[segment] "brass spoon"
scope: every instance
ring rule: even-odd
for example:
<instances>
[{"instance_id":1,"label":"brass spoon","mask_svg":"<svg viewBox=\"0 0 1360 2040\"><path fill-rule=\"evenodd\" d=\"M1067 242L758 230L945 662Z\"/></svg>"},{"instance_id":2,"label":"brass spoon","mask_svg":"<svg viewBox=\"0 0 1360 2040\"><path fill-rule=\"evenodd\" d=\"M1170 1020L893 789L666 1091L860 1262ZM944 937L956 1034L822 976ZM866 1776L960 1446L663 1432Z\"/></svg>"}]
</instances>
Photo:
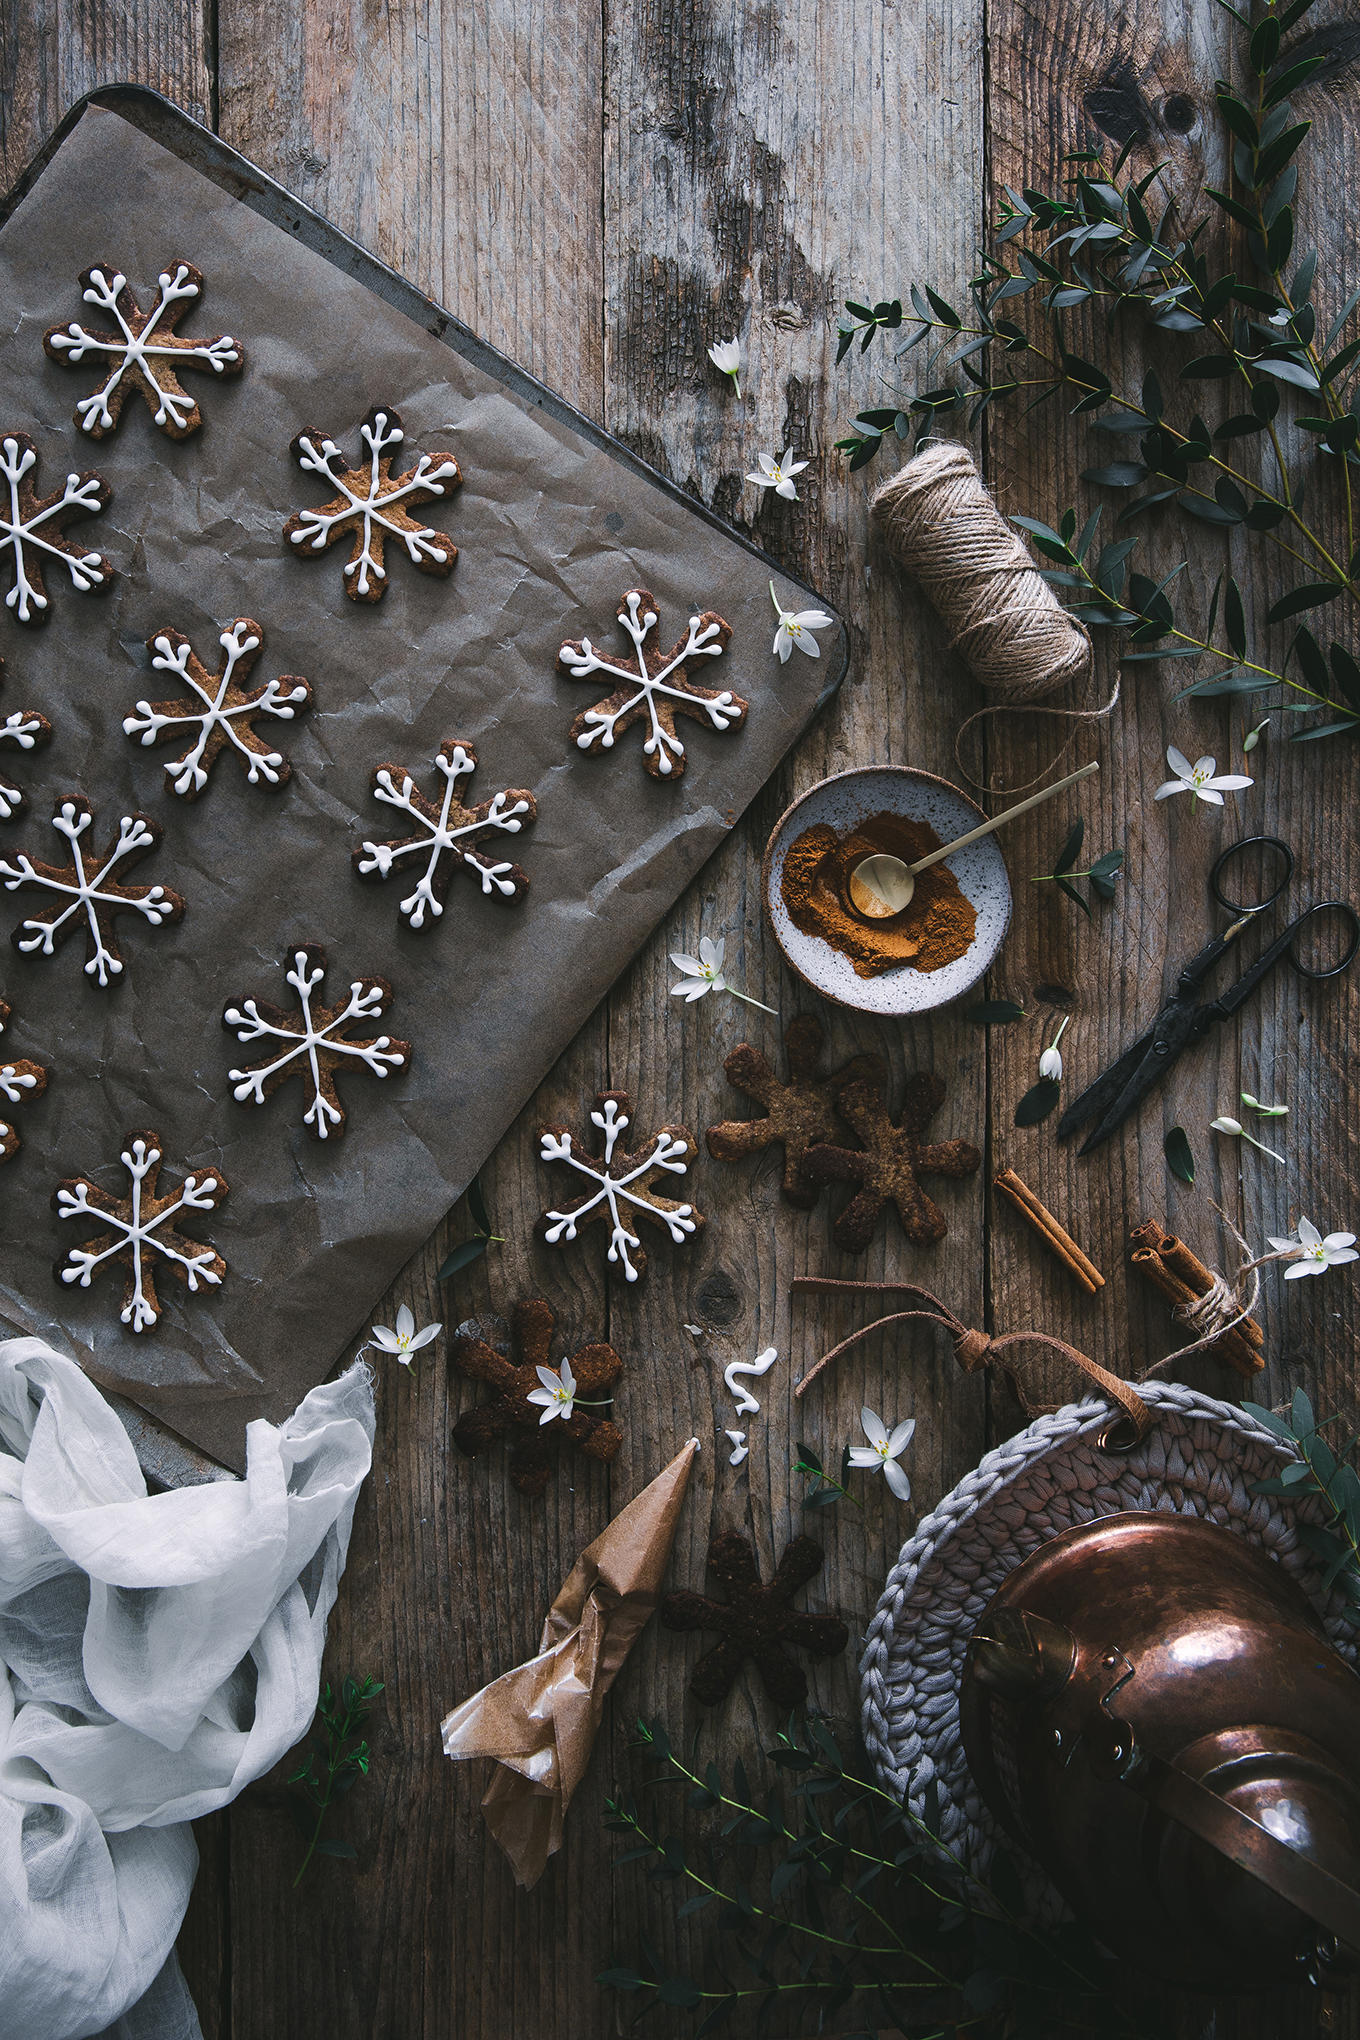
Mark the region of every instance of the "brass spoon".
<instances>
[{"instance_id":1,"label":"brass spoon","mask_svg":"<svg viewBox=\"0 0 1360 2040\"><path fill-rule=\"evenodd\" d=\"M885 919L901 912L909 905L914 893L916 876L957 851L991 834L996 829L1100 770L1096 760L908 866L903 860L882 852L863 859L849 875L850 899L857 910L867 918Z\"/></svg>"}]
</instances>

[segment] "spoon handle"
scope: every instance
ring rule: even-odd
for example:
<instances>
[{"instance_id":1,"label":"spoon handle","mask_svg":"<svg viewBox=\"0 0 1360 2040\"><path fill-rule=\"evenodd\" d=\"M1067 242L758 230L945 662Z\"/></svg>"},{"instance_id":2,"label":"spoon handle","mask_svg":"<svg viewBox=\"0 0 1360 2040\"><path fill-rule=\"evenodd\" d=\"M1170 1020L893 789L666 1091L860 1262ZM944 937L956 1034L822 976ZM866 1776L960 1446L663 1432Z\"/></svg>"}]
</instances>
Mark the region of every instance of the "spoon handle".
<instances>
[{"instance_id":1,"label":"spoon handle","mask_svg":"<svg viewBox=\"0 0 1360 2040\"><path fill-rule=\"evenodd\" d=\"M908 867L914 877L959 850L987 836L1002 825L1036 807L1067 788L1099 771L1099 761L1093 761L1067 777L996 816L970 832L941 847Z\"/></svg>"}]
</instances>

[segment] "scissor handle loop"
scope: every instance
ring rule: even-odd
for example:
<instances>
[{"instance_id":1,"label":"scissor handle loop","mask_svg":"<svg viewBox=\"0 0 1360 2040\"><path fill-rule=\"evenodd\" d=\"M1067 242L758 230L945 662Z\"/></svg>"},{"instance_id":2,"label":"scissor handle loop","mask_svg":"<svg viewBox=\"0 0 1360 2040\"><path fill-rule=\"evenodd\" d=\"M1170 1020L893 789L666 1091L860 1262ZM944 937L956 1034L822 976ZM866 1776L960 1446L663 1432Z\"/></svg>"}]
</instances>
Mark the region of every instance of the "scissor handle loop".
<instances>
[{"instance_id":1,"label":"scissor handle loop","mask_svg":"<svg viewBox=\"0 0 1360 2040\"><path fill-rule=\"evenodd\" d=\"M1228 846L1220 855L1212 868L1210 882L1213 895L1219 905L1233 914L1258 912L1271 905L1288 887L1295 868L1294 853L1282 839L1267 835L1254 835L1240 840ZM1222 889L1219 878L1227 864L1245 850L1259 846L1277 852L1284 860L1283 875L1273 891L1252 904L1229 898ZM1308 975L1330 975L1334 973L1304 973Z\"/></svg>"},{"instance_id":2,"label":"scissor handle loop","mask_svg":"<svg viewBox=\"0 0 1360 2040\"><path fill-rule=\"evenodd\" d=\"M1350 904L1336 899L1317 903L1308 909L1295 921L1287 932L1289 941L1289 961L1296 974L1307 979L1319 981L1329 979L1344 973L1353 961L1360 946L1360 918ZM1314 916L1330 911L1340 912L1348 921L1351 929L1350 942L1341 960L1331 968L1323 970L1307 968L1298 958L1296 945L1299 933Z\"/></svg>"}]
</instances>

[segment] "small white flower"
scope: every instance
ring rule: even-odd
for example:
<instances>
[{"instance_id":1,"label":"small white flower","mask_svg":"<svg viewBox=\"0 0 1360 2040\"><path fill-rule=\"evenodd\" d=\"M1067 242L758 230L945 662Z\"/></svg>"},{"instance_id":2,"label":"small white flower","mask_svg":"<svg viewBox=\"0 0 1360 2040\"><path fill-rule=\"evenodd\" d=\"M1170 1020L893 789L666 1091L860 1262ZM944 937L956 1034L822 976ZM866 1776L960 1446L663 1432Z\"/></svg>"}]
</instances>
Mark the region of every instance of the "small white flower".
<instances>
[{"instance_id":1,"label":"small white flower","mask_svg":"<svg viewBox=\"0 0 1360 2040\"><path fill-rule=\"evenodd\" d=\"M1251 1094L1243 1092L1240 1096L1243 1103L1260 1116L1272 1118L1288 1116L1289 1110L1288 1106L1281 1104L1264 1104Z\"/></svg>"},{"instance_id":2,"label":"small white flower","mask_svg":"<svg viewBox=\"0 0 1360 2040\"><path fill-rule=\"evenodd\" d=\"M698 958L682 953L670 953L670 960L690 981L671 987L671 996L681 995L691 1003L705 996L708 992L728 989L723 972L725 937L719 937L716 943L707 936L700 938Z\"/></svg>"},{"instance_id":3,"label":"small white flower","mask_svg":"<svg viewBox=\"0 0 1360 2040\"><path fill-rule=\"evenodd\" d=\"M1285 1163L1286 1157L1257 1140L1234 1118L1225 1115L1217 1118L1210 1122L1211 1130L1233 1137L1241 1138L1279 1162Z\"/></svg>"},{"instance_id":4,"label":"small white flower","mask_svg":"<svg viewBox=\"0 0 1360 2040\"><path fill-rule=\"evenodd\" d=\"M1268 715L1250 729L1243 737L1242 748L1244 755L1248 754L1256 748L1271 719Z\"/></svg>"},{"instance_id":5,"label":"small white flower","mask_svg":"<svg viewBox=\"0 0 1360 2040\"><path fill-rule=\"evenodd\" d=\"M759 473L748 473L744 479L761 489L773 488L776 494L790 501L799 501L793 478L810 464L806 461L793 461L791 447L779 459L764 453L757 454Z\"/></svg>"},{"instance_id":6,"label":"small white flower","mask_svg":"<svg viewBox=\"0 0 1360 2040\"><path fill-rule=\"evenodd\" d=\"M557 1372L541 1365L536 1368L541 1386L529 1392L527 1399L531 1404L542 1407L543 1413L539 1420L541 1427L559 1417L565 1420L571 1417L577 1390L577 1385L568 1360L564 1358Z\"/></svg>"},{"instance_id":7,"label":"small white flower","mask_svg":"<svg viewBox=\"0 0 1360 2040\"><path fill-rule=\"evenodd\" d=\"M893 1493L902 1501L910 1500L911 1491L910 1481L904 1469L896 1463L914 1435L915 1418L896 1425L890 1435L881 1418L866 1406L861 1411L862 1429L869 1442L867 1446L850 1446L849 1451L850 1465L856 1468L882 1470Z\"/></svg>"},{"instance_id":8,"label":"small white flower","mask_svg":"<svg viewBox=\"0 0 1360 2040\"><path fill-rule=\"evenodd\" d=\"M726 992L741 1001L771 1013L775 1010L739 991L728 982L724 973L725 937L719 937L716 942L706 936L700 938L698 958L682 953L670 953L670 960L684 975L684 981L669 988L672 996L683 996L688 1004L705 997L708 992Z\"/></svg>"},{"instance_id":9,"label":"small white flower","mask_svg":"<svg viewBox=\"0 0 1360 2040\"><path fill-rule=\"evenodd\" d=\"M1291 1256L1291 1264L1285 1270L1285 1280L1293 1280L1323 1274L1328 1267L1341 1265L1360 1259L1356 1249L1356 1235L1350 1232L1336 1232L1323 1237L1309 1220L1301 1217L1297 1230L1297 1238L1268 1236L1270 1245L1279 1253Z\"/></svg>"},{"instance_id":10,"label":"small white flower","mask_svg":"<svg viewBox=\"0 0 1360 2040\"><path fill-rule=\"evenodd\" d=\"M1173 746L1166 751L1167 762L1176 777L1160 785L1154 797L1158 800L1188 790L1196 799L1212 805L1223 806L1223 792L1241 790L1255 784L1250 777L1231 774L1216 776L1216 760L1209 756L1201 757L1193 766L1178 749Z\"/></svg>"},{"instance_id":11,"label":"small white flower","mask_svg":"<svg viewBox=\"0 0 1360 2040\"><path fill-rule=\"evenodd\" d=\"M741 351L739 341L735 339L716 343L708 348L709 359L721 373L731 378L736 396L741 397L739 378L741 366Z\"/></svg>"},{"instance_id":12,"label":"small white flower","mask_svg":"<svg viewBox=\"0 0 1360 2040\"><path fill-rule=\"evenodd\" d=\"M433 1322L417 1331L413 1312L403 1303L398 1309L395 1330L376 1325L371 1328L370 1342L381 1350L396 1356L401 1364L409 1366L416 1351L434 1339L442 1329L442 1321Z\"/></svg>"},{"instance_id":13,"label":"small white flower","mask_svg":"<svg viewBox=\"0 0 1360 2040\"><path fill-rule=\"evenodd\" d=\"M1071 1015L1065 1016L1052 1042L1039 1058L1039 1074L1041 1078L1060 1082L1063 1074L1063 1064L1059 1048L1062 1035L1070 1021Z\"/></svg>"},{"instance_id":14,"label":"small white flower","mask_svg":"<svg viewBox=\"0 0 1360 2040\"><path fill-rule=\"evenodd\" d=\"M810 610L796 613L783 611L770 581L771 598L779 620L772 649L782 663L787 663L794 645L810 657L820 657L820 648L812 632L831 626L836 619L822 610Z\"/></svg>"}]
</instances>

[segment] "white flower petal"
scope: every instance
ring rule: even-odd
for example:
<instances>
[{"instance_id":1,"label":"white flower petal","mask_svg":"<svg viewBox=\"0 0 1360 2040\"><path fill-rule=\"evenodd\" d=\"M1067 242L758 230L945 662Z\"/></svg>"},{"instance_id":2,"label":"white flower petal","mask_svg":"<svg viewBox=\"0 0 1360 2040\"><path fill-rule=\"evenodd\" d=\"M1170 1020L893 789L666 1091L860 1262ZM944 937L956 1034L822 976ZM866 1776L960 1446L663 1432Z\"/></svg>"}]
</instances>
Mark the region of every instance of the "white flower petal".
<instances>
[{"instance_id":1,"label":"white flower petal","mask_svg":"<svg viewBox=\"0 0 1360 2040\"><path fill-rule=\"evenodd\" d=\"M905 1449L912 1439L916 1426L916 1420L913 1418L898 1424L893 1430L888 1441L888 1456L895 1460Z\"/></svg>"},{"instance_id":2,"label":"white flower petal","mask_svg":"<svg viewBox=\"0 0 1360 2040\"><path fill-rule=\"evenodd\" d=\"M574 1397L576 1392L577 1384L571 1368L569 1360L564 1358L560 1367L560 1378L561 1384L568 1397Z\"/></svg>"},{"instance_id":3,"label":"white flower petal","mask_svg":"<svg viewBox=\"0 0 1360 2040\"><path fill-rule=\"evenodd\" d=\"M527 1392L526 1401L539 1407L555 1407L557 1403L556 1385L551 1386L543 1386ZM546 1370L538 1368L540 1375L545 1374Z\"/></svg>"},{"instance_id":4,"label":"white flower petal","mask_svg":"<svg viewBox=\"0 0 1360 2040\"><path fill-rule=\"evenodd\" d=\"M882 1463L880 1454L874 1447L858 1446L849 1446L849 1460L852 1467L861 1469L876 1468Z\"/></svg>"},{"instance_id":5,"label":"white flower petal","mask_svg":"<svg viewBox=\"0 0 1360 2040\"><path fill-rule=\"evenodd\" d=\"M861 1412L862 1429L871 1446L879 1450L886 1444L888 1434L882 1419L866 1405Z\"/></svg>"},{"instance_id":6,"label":"white flower petal","mask_svg":"<svg viewBox=\"0 0 1360 2040\"><path fill-rule=\"evenodd\" d=\"M770 478L765 475L747 472L744 479L758 488L763 489L770 487Z\"/></svg>"},{"instance_id":7,"label":"white flower petal","mask_svg":"<svg viewBox=\"0 0 1360 2040\"><path fill-rule=\"evenodd\" d=\"M762 474L766 479L766 486L771 481L776 481L779 477L779 470L777 462L771 455L760 452L757 456L757 462Z\"/></svg>"},{"instance_id":8,"label":"white flower petal","mask_svg":"<svg viewBox=\"0 0 1360 2040\"><path fill-rule=\"evenodd\" d=\"M1214 777L1206 781L1201 789L1201 798L1210 789L1218 789L1224 791L1236 791L1251 787L1255 783L1251 777L1234 774L1227 774Z\"/></svg>"},{"instance_id":9,"label":"white flower petal","mask_svg":"<svg viewBox=\"0 0 1360 2040\"><path fill-rule=\"evenodd\" d=\"M1212 1130L1236 1137L1241 1137L1243 1130L1239 1122L1230 1117L1222 1116L1211 1121L1210 1125Z\"/></svg>"},{"instance_id":10,"label":"white flower petal","mask_svg":"<svg viewBox=\"0 0 1360 2040\"><path fill-rule=\"evenodd\" d=\"M396 1331L398 1340L404 1343L409 1341L415 1329L415 1317L409 1306L404 1303L399 1306L396 1318Z\"/></svg>"},{"instance_id":11,"label":"white flower petal","mask_svg":"<svg viewBox=\"0 0 1360 2040\"><path fill-rule=\"evenodd\" d=\"M1183 753L1173 746L1169 746L1166 753L1167 762L1173 772L1184 780L1188 780L1192 775L1194 769ZM1211 771L1214 761L1209 760Z\"/></svg>"},{"instance_id":12,"label":"white flower petal","mask_svg":"<svg viewBox=\"0 0 1360 2040\"><path fill-rule=\"evenodd\" d=\"M1062 1059L1059 1049L1051 1047L1044 1051L1039 1060L1039 1077L1061 1082L1063 1071Z\"/></svg>"},{"instance_id":13,"label":"white flower petal","mask_svg":"<svg viewBox=\"0 0 1360 2040\"><path fill-rule=\"evenodd\" d=\"M1205 803L1222 807L1224 803L1222 794L1205 786L1195 786L1193 790L1197 799Z\"/></svg>"},{"instance_id":14,"label":"white flower petal","mask_svg":"<svg viewBox=\"0 0 1360 2040\"><path fill-rule=\"evenodd\" d=\"M835 620L830 614L817 609L797 613L792 619L793 624L809 630L814 630L831 626Z\"/></svg>"},{"instance_id":15,"label":"white flower petal","mask_svg":"<svg viewBox=\"0 0 1360 2040\"><path fill-rule=\"evenodd\" d=\"M699 945L700 955L706 967L715 972L721 971L725 956L725 937L720 937L715 941L707 937L702 937Z\"/></svg>"},{"instance_id":16,"label":"white flower petal","mask_svg":"<svg viewBox=\"0 0 1360 2040\"><path fill-rule=\"evenodd\" d=\"M791 654L792 646L792 640L782 622L776 633L772 649L778 656L782 663L787 663Z\"/></svg>"},{"instance_id":17,"label":"white flower petal","mask_svg":"<svg viewBox=\"0 0 1360 2040\"><path fill-rule=\"evenodd\" d=\"M1300 1243L1308 1247L1315 1247L1322 1243L1322 1236L1316 1227L1306 1217L1301 1217L1298 1226L1298 1236Z\"/></svg>"},{"instance_id":18,"label":"white flower petal","mask_svg":"<svg viewBox=\"0 0 1360 2040\"><path fill-rule=\"evenodd\" d=\"M1175 780L1162 783L1156 791L1154 798L1160 800L1180 792L1190 790L1190 782L1186 780Z\"/></svg>"},{"instance_id":19,"label":"white flower petal","mask_svg":"<svg viewBox=\"0 0 1360 2040\"><path fill-rule=\"evenodd\" d=\"M1199 758L1192 769L1194 776L1202 775L1207 779L1211 778L1216 769L1216 758L1207 755Z\"/></svg>"},{"instance_id":20,"label":"white flower petal","mask_svg":"<svg viewBox=\"0 0 1360 2040\"><path fill-rule=\"evenodd\" d=\"M676 967L687 975L696 976L703 976L703 965L695 958L685 953L671 953L669 959Z\"/></svg>"},{"instance_id":21,"label":"white flower petal","mask_svg":"<svg viewBox=\"0 0 1360 2040\"><path fill-rule=\"evenodd\" d=\"M384 1351L394 1353L400 1351L400 1343L397 1334L387 1327L373 1326L370 1333L370 1341Z\"/></svg>"},{"instance_id":22,"label":"white flower petal","mask_svg":"<svg viewBox=\"0 0 1360 2040\"><path fill-rule=\"evenodd\" d=\"M898 1499L905 1502L910 1499L911 1493L910 1480L904 1469L892 1459L885 1463L885 1476L889 1487Z\"/></svg>"},{"instance_id":23,"label":"white flower petal","mask_svg":"<svg viewBox=\"0 0 1360 2040\"><path fill-rule=\"evenodd\" d=\"M1328 1254L1327 1261L1328 1266L1341 1266L1360 1259L1360 1252L1353 1248L1346 1248L1332 1251Z\"/></svg>"},{"instance_id":24,"label":"white flower petal","mask_svg":"<svg viewBox=\"0 0 1360 2040\"><path fill-rule=\"evenodd\" d=\"M776 485L774 493L787 500L795 501L799 500L798 494L794 482L789 476L785 475Z\"/></svg>"},{"instance_id":25,"label":"white flower petal","mask_svg":"<svg viewBox=\"0 0 1360 2040\"><path fill-rule=\"evenodd\" d=\"M1318 1274L1325 1271L1325 1264L1316 1262L1309 1259L1294 1261L1284 1269L1284 1277L1286 1281L1299 1279L1303 1277Z\"/></svg>"},{"instance_id":26,"label":"white flower petal","mask_svg":"<svg viewBox=\"0 0 1360 2040\"><path fill-rule=\"evenodd\" d=\"M536 1372L543 1389L555 1398L562 1387L561 1378L556 1372L542 1365L537 1365ZM531 1391L531 1396L537 1395L539 1391Z\"/></svg>"},{"instance_id":27,"label":"white flower petal","mask_svg":"<svg viewBox=\"0 0 1360 2040\"><path fill-rule=\"evenodd\" d=\"M540 1428L561 1416L564 1420L571 1415L570 1407L554 1400L544 1411L539 1420Z\"/></svg>"},{"instance_id":28,"label":"white flower petal","mask_svg":"<svg viewBox=\"0 0 1360 2040\"><path fill-rule=\"evenodd\" d=\"M806 628L798 624L795 618L790 631L790 638L806 656L820 659L820 648L816 640Z\"/></svg>"},{"instance_id":29,"label":"white flower petal","mask_svg":"<svg viewBox=\"0 0 1360 2040\"><path fill-rule=\"evenodd\" d=\"M1356 1240L1356 1235L1349 1232L1336 1232L1323 1237L1322 1245L1329 1254L1344 1248L1351 1248L1355 1246Z\"/></svg>"},{"instance_id":30,"label":"white flower petal","mask_svg":"<svg viewBox=\"0 0 1360 2040\"><path fill-rule=\"evenodd\" d=\"M433 1340L443 1328L442 1321L436 1321L414 1334L409 1343L410 1350L414 1352Z\"/></svg>"},{"instance_id":31,"label":"white flower petal","mask_svg":"<svg viewBox=\"0 0 1360 2040\"><path fill-rule=\"evenodd\" d=\"M1283 1252L1295 1248L1298 1243L1292 1236L1285 1238L1274 1236L1267 1236L1269 1245L1277 1251Z\"/></svg>"},{"instance_id":32,"label":"white flower petal","mask_svg":"<svg viewBox=\"0 0 1360 2040\"><path fill-rule=\"evenodd\" d=\"M809 461L805 460L795 462L791 460L791 449L787 449L782 464L785 475L794 476L804 471L809 465Z\"/></svg>"}]
</instances>

